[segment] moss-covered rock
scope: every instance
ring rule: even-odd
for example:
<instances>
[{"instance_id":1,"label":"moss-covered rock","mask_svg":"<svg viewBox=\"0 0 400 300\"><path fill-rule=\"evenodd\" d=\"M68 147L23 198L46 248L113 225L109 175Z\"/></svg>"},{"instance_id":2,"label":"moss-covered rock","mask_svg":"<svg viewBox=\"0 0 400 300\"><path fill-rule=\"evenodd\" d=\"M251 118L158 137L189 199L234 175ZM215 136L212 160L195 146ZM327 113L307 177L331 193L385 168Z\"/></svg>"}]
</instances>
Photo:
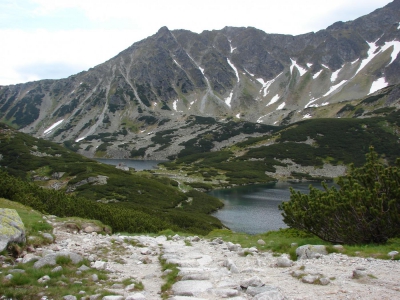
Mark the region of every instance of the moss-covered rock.
<instances>
[{"instance_id":1,"label":"moss-covered rock","mask_svg":"<svg viewBox=\"0 0 400 300\"><path fill-rule=\"evenodd\" d=\"M7 245L13 242L18 243L22 243L26 241L25 232L25 228L23 223L21 219L16 210L10 209L1 208L0 211L0 252L6 249Z\"/></svg>"}]
</instances>

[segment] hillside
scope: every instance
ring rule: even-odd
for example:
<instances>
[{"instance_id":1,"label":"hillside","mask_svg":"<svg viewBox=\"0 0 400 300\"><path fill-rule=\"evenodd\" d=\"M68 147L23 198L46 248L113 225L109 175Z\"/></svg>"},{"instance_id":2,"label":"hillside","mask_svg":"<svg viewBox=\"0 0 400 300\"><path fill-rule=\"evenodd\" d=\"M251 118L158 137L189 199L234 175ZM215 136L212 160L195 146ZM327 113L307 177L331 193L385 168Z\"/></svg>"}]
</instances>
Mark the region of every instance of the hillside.
<instances>
[{"instance_id":1,"label":"hillside","mask_svg":"<svg viewBox=\"0 0 400 300\"><path fill-rule=\"evenodd\" d=\"M172 229L204 234L215 228L223 227L216 218L207 215L223 205L219 200L194 190L184 193L178 188L178 182L165 178L159 178L150 174L140 175L133 171L123 171L76 154L55 143L35 138L0 124L0 179L1 183L0 196L12 200L22 202L39 210L60 216L77 216L98 219L111 226L116 230L134 232L155 232L165 229Z\"/></svg>"},{"instance_id":2,"label":"hillside","mask_svg":"<svg viewBox=\"0 0 400 300\"><path fill-rule=\"evenodd\" d=\"M0 87L0 120L26 133L58 142L75 143L74 148L87 156L163 158L177 154L177 150L169 146L166 155L158 153L157 141L151 141L154 133L169 130L175 130L190 120L191 115L215 119L222 122L233 119L256 123L281 126L299 121L305 118L336 117L333 112L343 108L342 103L347 100L350 104L371 95L379 89L400 83L400 30L399 24L400 0L395 0L386 6L352 21L335 23L325 29L297 36L270 34L254 28L240 28L226 27L220 30L206 31L199 34L184 30L170 30L164 27L152 36L136 43L109 60L88 70L61 80L45 80ZM191 139L196 137L189 130L184 135ZM391 107L390 102L380 108ZM181 142L188 141L175 137Z\"/></svg>"}]
</instances>

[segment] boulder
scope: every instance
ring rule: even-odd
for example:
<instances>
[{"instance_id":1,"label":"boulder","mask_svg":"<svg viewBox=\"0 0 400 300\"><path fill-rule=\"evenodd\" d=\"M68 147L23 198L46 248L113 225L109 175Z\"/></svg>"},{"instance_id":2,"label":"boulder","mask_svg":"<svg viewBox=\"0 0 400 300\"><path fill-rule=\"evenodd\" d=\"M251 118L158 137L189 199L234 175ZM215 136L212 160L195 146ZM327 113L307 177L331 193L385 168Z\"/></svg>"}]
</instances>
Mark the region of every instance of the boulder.
<instances>
[{"instance_id":1,"label":"boulder","mask_svg":"<svg viewBox=\"0 0 400 300\"><path fill-rule=\"evenodd\" d=\"M82 256L79 255L75 253L66 251L62 251L62 252L55 253L51 253L46 255L34 263L33 267L37 269L38 269L46 265L56 265L56 261L57 257L61 256L64 257L69 257L71 260L73 264L77 264L83 260Z\"/></svg>"},{"instance_id":2,"label":"boulder","mask_svg":"<svg viewBox=\"0 0 400 300\"><path fill-rule=\"evenodd\" d=\"M1 208L0 211L0 252L6 249L7 245L14 242L17 243L24 243L26 240L25 232L25 228L23 223L16 210L10 209Z\"/></svg>"},{"instance_id":3,"label":"boulder","mask_svg":"<svg viewBox=\"0 0 400 300\"><path fill-rule=\"evenodd\" d=\"M323 245L305 245L301 246L296 249L296 253L298 260L306 259L319 258L324 255L327 255L328 253L325 246Z\"/></svg>"}]
</instances>

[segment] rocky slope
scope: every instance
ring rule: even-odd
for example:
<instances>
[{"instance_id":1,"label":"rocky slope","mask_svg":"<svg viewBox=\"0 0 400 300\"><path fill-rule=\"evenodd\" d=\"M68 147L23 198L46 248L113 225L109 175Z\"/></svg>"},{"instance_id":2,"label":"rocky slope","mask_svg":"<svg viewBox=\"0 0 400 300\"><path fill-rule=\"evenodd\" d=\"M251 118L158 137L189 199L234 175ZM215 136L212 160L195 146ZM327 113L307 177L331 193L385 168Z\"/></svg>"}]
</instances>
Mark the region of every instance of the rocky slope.
<instances>
[{"instance_id":1,"label":"rocky slope","mask_svg":"<svg viewBox=\"0 0 400 300\"><path fill-rule=\"evenodd\" d=\"M184 238L177 235L168 238L164 236L153 237L145 236L99 235L93 232L93 228L86 227L79 231L69 228L49 216L48 220L54 227L55 241L20 260L24 262L38 255L35 265L39 266L47 262L46 257L56 254L69 253L70 257L83 257L90 260L92 269L107 270L109 274L109 280L118 282L110 286L103 280L98 281L98 289L107 289L115 296L108 296L103 299L161 299L161 286L165 281L160 277L171 271L162 271L159 261L159 256L168 262L179 265L179 281L175 283L169 293L169 298L178 300L191 299L329 299L395 299L400 297L398 268L400 262L392 259L387 261L371 258L349 257L339 253L324 255L324 251L315 246L316 252L310 256L311 251L298 252L304 258L293 262L285 255L277 256L269 252L261 252L256 249L266 242L260 240L253 248L243 249L237 244L226 242L219 238L212 240L201 239L197 237ZM143 282L144 290L140 292L132 292L132 286L125 286L122 282L128 278ZM69 299L102 299L94 295L68 295ZM79 267L80 273L85 272L85 268ZM44 292L41 299L48 299ZM93 275L90 280L99 280Z\"/></svg>"},{"instance_id":2,"label":"rocky slope","mask_svg":"<svg viewBox=\"0 0 400 300\"><path fill-rule=\"evenodd\" d=\"M89 70L60 80L45 80L1 87L0 92L0 118L26 132L57 141L83 141L94 135L111 133L120 136L118 140L135 142L150 132L178 126L190 115L212 116L221 119L232 117L267 124L288 123L312 116L309 109L362 98L382 87L399 83L400 19L400 0L395 0L386 6L356 20L347 22L337 22L326 29L297 36L273 34L268 34L254 28L237 28L227 27L221 30L205 31L199 34L184 30L170 30L164 26L154 35L133 45L108 61ZM120 157L117 152L111 156Z\"/></svg>"}]
</instances>

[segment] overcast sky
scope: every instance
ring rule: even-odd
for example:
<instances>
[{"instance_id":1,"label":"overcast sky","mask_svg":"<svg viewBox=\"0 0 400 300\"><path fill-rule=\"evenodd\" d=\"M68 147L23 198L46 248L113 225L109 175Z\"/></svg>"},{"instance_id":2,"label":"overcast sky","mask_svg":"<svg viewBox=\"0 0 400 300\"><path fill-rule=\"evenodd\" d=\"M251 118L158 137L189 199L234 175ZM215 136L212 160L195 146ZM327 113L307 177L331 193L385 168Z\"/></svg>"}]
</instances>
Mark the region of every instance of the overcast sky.
<instances>
[{"instance_id":1,"label":"overcast sky","mask_svg":"<svg viewBox=\"0 0 400 300\"><path fill-rule=\"evenodd\" d=\"M255 27L269 33L291 34L295 35L323 29L335 22L353 20L391 2L387 0L334 0L330 1L312 0L204 0L197 1L181 0L149 0L145 1L129 0L0 0L0 85L13 84L42 79L53 79L64 78L104 62L136 42L156 33L160 27L166 26L170 29L187 29L199 33L204 30L221 29L226 26Z\"/></svg>"}]
</instances>

